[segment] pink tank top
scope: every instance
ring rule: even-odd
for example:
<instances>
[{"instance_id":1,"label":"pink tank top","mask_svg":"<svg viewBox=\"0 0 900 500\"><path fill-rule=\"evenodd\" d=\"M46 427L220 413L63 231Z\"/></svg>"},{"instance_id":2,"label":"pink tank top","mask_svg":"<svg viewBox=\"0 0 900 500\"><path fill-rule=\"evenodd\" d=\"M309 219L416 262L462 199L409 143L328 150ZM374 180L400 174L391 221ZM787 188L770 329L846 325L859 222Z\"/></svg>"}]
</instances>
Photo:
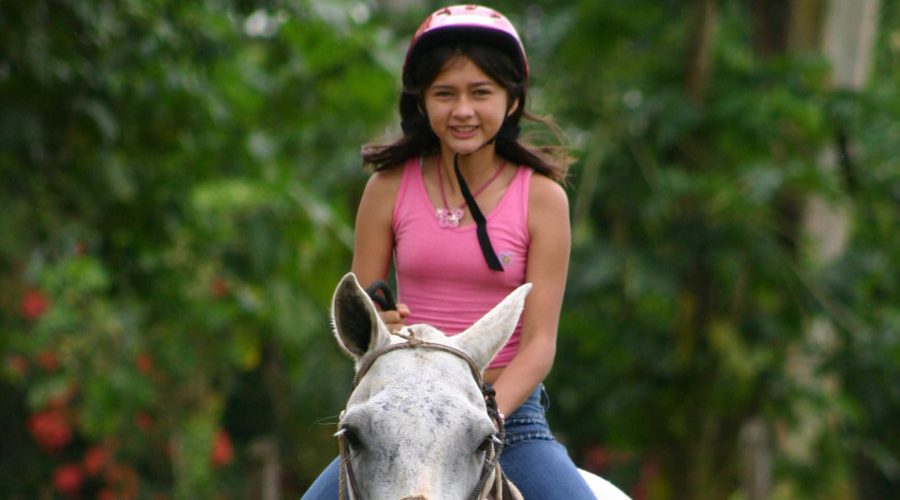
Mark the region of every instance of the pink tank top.
<instances>
[{"instance_id":1,"label":"pink tank top","mask_svg":"<svg viewBox=\"0 0 900 500\"><path fill-rule=\"evenodd\" d=\"M406 324L427 323L450 335L458 334L473 324L517 287L524 283L530 238L527 221L528 194L532 169L519 166L515 176L495 208L485 215L489 237L504 270L500 272L489 269L479 247L475 224L471 222L456 228L440 228L435 213L435 208L430 200L424 183L421 159L413 158L405 164L393 214L393 229L395 240L394 261L397 274L398 300L411 308ZM506 366L519 350L521 319L511 338L490 364L490 368Z\"/></svg>"}]
</instances>

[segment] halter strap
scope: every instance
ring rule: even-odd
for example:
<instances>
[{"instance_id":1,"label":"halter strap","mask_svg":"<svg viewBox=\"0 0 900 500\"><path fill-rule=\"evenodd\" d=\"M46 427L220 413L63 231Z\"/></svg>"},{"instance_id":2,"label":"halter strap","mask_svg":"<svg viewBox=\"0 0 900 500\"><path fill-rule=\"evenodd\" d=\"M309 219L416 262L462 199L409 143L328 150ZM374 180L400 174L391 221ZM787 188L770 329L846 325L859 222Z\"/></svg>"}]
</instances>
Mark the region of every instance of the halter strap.
<instances>
[{"instance_id":1,"label":"halter strap","mask_svg":"<svg viewBox=\"0 0 900 500\"><path fill-rule=\"evenodd\" d=\"M368 353L361 358L359 363L359 367L354 377L351 389L355 389L362 378L368 371L376 359L385 354L396 350L414 348L423 348L423 349L444 351L453 354L467 362L473 376L480 387L484 386L481 372L475 361L466 353L453 347L444 344L426 341L415 336L414 332L410 331L407 335L398 331L393 331L390 335L399 336L407 341L389 345Z\"/></svg>"}]
</instances>

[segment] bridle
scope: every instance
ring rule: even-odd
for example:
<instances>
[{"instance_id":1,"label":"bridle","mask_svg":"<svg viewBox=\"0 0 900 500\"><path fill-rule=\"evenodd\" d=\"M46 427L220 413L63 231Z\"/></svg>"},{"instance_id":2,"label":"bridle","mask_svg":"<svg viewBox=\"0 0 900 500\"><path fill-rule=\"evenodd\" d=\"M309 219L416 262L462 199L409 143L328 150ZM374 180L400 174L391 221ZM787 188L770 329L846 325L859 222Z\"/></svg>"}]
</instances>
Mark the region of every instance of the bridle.
<instances>
[{"instance_id":1,"label":"bridle","mask_svg":"<svg viewBox=\"0 0 900 500\"><path fill-rule=\"evenodd\" d=\"M355 389L375 361L381 356L390 352L403 349L422 349L448 352L466 361L475 380L481 389L487 408L487 412L497 431L491 437L490 446L486 451L480 478L468 500L483 500L492 494L495 500L522 498L519 493L502 471L499 462L505 436L504 423L497 408L494 391L492 387L484 383L481 371L473 359L467 353L448 345L427 341L419 338L410 330L408 335L394 330L391 334L402 338L407 341L389 345L366 354L359 360L359 367L354 378L351 392ZM340 455L339 499L358 499L358 489L349 456L349 444L344 436L344 430L340 428L337 433Z\"/></svg>"}]
</instances>

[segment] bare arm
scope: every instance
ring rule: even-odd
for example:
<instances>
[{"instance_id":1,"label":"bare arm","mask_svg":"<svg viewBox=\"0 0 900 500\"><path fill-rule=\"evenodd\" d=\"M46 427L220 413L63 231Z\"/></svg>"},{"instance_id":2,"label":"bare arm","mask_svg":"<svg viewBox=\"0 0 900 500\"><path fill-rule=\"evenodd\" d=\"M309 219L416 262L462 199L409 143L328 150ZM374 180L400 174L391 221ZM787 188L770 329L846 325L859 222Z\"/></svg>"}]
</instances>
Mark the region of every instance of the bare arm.
<instances>
[{"instance_id":1,"label":"bare arm","mask_svg":"<svg viewBox=\"0 0 900 500\"><path fill-rule=\"evenodd\" d=\"M392 225L393 211L403 169L395 168L377 172L371 176L363 192L356 215L354 249L351 269L363 287L368 287L374 280L385 280L389 274L394 244ZM404 304L398 304L398 311L383 312L382 317L389 327L397 329L402 325L402 318L409 314Z\"/></svg>"},{"instance_id":2,"label":"bare arm","mask_svg":"<svg viewBox=\"0 0 900 500\"><path fill-rule=\"evenodd\" d=\"M531 236L526 273L526 282L531 282L533 287L526 301L523 314L521 336L518 353L504 369L494 384L499 410L505 414L511 413L520 406L549 373L555 359L557 331L565 288L570 250L570 233L568 199L562 187L544 176L533 175L528 204L529 228Z\"/></svg>"}]
</instances>

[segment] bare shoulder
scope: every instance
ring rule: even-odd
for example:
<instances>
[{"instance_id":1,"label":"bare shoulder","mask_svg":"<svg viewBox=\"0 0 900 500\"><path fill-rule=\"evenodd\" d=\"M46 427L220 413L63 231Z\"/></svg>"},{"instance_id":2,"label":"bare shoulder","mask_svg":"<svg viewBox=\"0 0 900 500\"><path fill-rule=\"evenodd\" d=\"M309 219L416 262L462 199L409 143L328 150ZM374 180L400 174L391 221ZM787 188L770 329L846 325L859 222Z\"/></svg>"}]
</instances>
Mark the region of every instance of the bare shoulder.
<instances>
[{"instance_id":1,"label":"bare shoulder","mask_svg":"<svg viewBox=\"0 0 900 500\"><path fill-rule=\"evenodd\" d=\"M402 177L403 167L396 167L375 172L370 177L367 182L360 201L359 210L363 213L368 213L374 211L382 213L390 213L396 199Z\"/></svg>"},{"instance_id":2,"label":"bare shoulder","mask_svg":"<svg viewBox=\"0 0 900 500\"><path fill-rule=\"evenodd\" d=\"M395 195L399 187L402 178L403 170L402 166L386 169L375 172L370 176L366 186L366 191L372 191L381 195L393 193Z\"/></svg>"},{"instance_id":3,"label":"bare shoulder","mask_svg":"<svg viewBox=\"0 0 900 500\"><path fill-rule=\"evenodd\" d=\"M568 221L568 212L569 206L567 193L561 185L548 177L535 172L531 177L528 203L529 221L548 223L559 223L561 219Z\"/></svg>"}]
</instances>

